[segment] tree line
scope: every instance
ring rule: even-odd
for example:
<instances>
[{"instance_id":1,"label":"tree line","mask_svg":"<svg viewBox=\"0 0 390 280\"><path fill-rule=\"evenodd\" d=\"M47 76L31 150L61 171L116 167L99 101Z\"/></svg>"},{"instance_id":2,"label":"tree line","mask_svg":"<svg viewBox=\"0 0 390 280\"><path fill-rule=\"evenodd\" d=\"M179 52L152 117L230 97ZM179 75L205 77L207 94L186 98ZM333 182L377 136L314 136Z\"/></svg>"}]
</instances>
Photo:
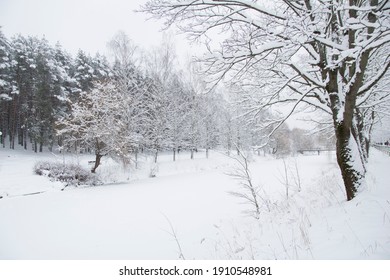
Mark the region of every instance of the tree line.
<instances>
[{"instance_id":1,"label":"tree line","mask_svg":"<svg viewBox=\"0 0 390 280\"><path fill-rule=\"evenodd\" d=\"M194 153L200 149L204 150L207 157L210 149L221 148L227 151L253 148L281 155L288 154L300 148L309 148L316 145L308 132L297 128L292 131L285 125L276 133L270 134L276 125L268 120L275 118L270 112L264 112L259 122L248 121L245 107L239 101L238 96L244 94L241 89L217 87L211 90L207 86L206 79L201 73L198 65L188 62L184 67L179 65L172 40L167 35L159 47L148 51L141 50L122 32L118 32L108 44L111 57L110 63L105 56L97 54L92 57L81 49L74 58L58 43L53 47L43 38L15 36L9 41L1 32L0 51L0 91L0 126L2 146L14 149L16 144L41 153L46 146L50 151L57 147L62 151L91 152L96 154L94 172L99 165L101 158L106 155L116 158L127 164L136 163L139 153L147 152L153 155L156 162L161 151L171 151L173 160L181 150L190 151L190 157L194 158ZM320 137L317 142L327 145L327 141Z\"/></svg>"},{"instance_id":2,"label":"tree line","mask_svg":"<svg viewBox=\"0 0 390 280\"><path fill-rule=\"evenodd\" d=\"M48 146L51 151L58 139L56 135L55 122L70 112L70 104L76 100L80 92L90 90L94 81L110 76L108 64L104 56L97 55L93 58L81 50L74 59L58 44L54 47L50 46L47 40L34 37L26 37L18 35L9 40L0 32L0 130L2 134L2 144L5 148L7 138L10 149L14 149L16 145L22 145L26 150L31 143L33 150L42 152L44 146Z\"/></svg>"}]
</instances>

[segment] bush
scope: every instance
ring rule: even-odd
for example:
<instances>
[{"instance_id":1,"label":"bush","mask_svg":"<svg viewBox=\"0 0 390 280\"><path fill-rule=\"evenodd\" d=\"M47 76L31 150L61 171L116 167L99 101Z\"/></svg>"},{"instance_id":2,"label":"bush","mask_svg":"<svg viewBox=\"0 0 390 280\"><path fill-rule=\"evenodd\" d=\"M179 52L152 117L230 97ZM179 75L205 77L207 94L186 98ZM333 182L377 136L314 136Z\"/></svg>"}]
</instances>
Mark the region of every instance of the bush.
<instances>
[{"instance_id":1,"label":"bush","mask_svg":"<svg viewBox=\"0 0 390 280\"><path fill-rule=\"evenodd\" d=\"M51 179L51 180L63 182L67 185L64 186L74 186L87 185L91 186L98 185L102 184L97 175L92 173L89 170L85 169L78 165L74 164L63 164L58 162L40 161L35 164L34 169L34 173L38 175L45 176Z\"/></svg>"}]
</instances>

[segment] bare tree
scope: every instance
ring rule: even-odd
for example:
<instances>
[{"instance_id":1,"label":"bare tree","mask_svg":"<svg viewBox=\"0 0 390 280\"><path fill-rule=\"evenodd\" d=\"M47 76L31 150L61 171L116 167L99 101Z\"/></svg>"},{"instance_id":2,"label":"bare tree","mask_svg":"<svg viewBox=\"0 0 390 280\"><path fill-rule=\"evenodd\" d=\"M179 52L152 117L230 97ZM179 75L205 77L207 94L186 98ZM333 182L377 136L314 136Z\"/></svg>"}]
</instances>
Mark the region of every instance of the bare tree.
<instances>
[{"instance_id":1,"label":"bare tree","mask_svg":"<svg viewBox=\"0 0 390 280\"><path fill-rule=\"evenodd\" d=\"M238 164L237 168L232 172L228 174L230 176L240 181L240 185L242 186L242 191L234 191L229 193L241 199L246 203L247 203L254 209L249 212L257 219L259 219L261 207L260 201L261 197L259 194L259 188L254 185L251 173L249 167L249 162L248 157L241 150L236 157L232 157ZM263 200L264 203L268 208L268 204ZM235 147L239 150L238 146Z\"/></svg>"},{"instance_id":2,"label":"bare tree","mask_svg":"<svg viewBox=\"0 0 390 280\"><path fill-rule=\"evenodd\" d=\"M112 56L113 56L114 62L118 68L117 71L123 71L123 72L132 68L136 65L136 61L137 47L129 38L124 31L118 31L114 36L107 44L108 47L111 52Z\"/></svg>"},{"instance_id":3,"label":"bare tree","mask_svg":"<svg viewBox=\"0 0 390 280\"><path fill-rule=\"evenodd\" d=\"M198 0L190 1L168 0L151 0L141 9L157 18L166 18L166 26L175 23L193 39L205 38L211 53L202 59L213 83L225 79L240 80L242 84L256 89L262 97L260 102L252 110L260 110L281 103L291 103L291 111L278 121L281 125L301 104L309 105L316 110L325 112L331 117L336 138L336 147L337 159L344 182L347 200L353 199L365 176L365 159L362 140L365 136L362 127L366 127L366 118L360 118L360 110L374 93L376 85L384 79L390 65L390 58L383 50L388 48L390 40L390 28L389 19L390 3L386 0L334 0L330 1L294 0L259 1L237 0ZM208 36L216 35L215 30L223 31L223 41L215 51ZM376 61L380 61L381 67L375 67Z\"/></svg>"}]
</instances>

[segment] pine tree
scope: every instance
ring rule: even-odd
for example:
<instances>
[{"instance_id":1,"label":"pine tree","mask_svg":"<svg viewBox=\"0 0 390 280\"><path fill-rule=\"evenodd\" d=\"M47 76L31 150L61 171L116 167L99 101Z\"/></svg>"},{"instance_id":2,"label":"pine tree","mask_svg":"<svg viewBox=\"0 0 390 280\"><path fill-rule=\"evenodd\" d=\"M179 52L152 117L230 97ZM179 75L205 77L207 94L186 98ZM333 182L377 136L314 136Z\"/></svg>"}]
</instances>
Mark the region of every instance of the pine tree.
<instances>
[{"instance_id":1,"label":"pine tree","mask_svg":"<svg viewBox=\"0 0 390 280\"><path fill-rule=\"evenodd\" d=\"M12 80L11 55L10 50L11 52L11 47L8 41L5 37L0 28L0 103L2 99L3 100L10 100L11 98L12 86Z\"/></svg>"},{"instance_id":2,"label":"pine tree","mask_svg":"<svg viewBox=\"0 0 390 280\"><path fill-rule=\"evenodd\" d=\"M78 85L77 93L78 92L84 92L88 91L93 88L94 74L95 71L93 65L92 58L83 51L79 50L75 59L74 71L73 78L77 81Z\"/></svg>"},{"instance_id":3,"label":"pine tree","mask_svg":"<svg viewBox=\"0 0 390 280\"><path fill-rule=\"evenodd\" d=\"M0 131L1 133L0 138L0 142L5 148L5 143L4 138L8 135L9 131L8 121L9 117L9 105L13 91L12 78L12 60L11 53L12 49L8 41L3 34L0 28Z\"/></svg>"}]
</instances>

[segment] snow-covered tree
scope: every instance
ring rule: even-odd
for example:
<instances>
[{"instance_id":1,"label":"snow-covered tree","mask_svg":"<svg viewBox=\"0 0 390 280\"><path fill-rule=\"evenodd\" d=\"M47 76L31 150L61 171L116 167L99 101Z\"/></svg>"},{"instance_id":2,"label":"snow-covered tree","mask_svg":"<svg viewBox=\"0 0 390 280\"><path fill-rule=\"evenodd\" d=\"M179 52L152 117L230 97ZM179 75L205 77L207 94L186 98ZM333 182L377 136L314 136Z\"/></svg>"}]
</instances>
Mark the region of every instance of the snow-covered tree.
<instances>
[{"instance_id":1,"label":"snow-covered tree","mask_svg":"<svg viewBox=\"0 0 390 280\"><path fill-rule=\"evenodd\" d=\"M35 37L24 37L19 35L13 39L12 43L13 55L13 75L12 79L15 84L14 88L18 90L14 94L9 109L11 116L9 119L10 144L13 149L16 137L20 145L27 149L27 144L31 142L35 151L42 151L44 145L48 145L50 149L54 145L55 131L55 119L66 111L67 101L70 91L71 84L70 73L71 61L65 58L65 54L61 53L61 49L53 49L45 39L39 39Z\"/></svg>"},{"instance_id":2,"label":"snow-covered tree","mask_svg":"<svg viewBox=\"0 0 390 280\"><path fill-rule=\"evenodd\" d=\"M53 50L53 63L52 67L53 81L53 89L55 92L56 102L54 110L55 120L69 112L70 108L69 102L72 95L74 91L77 86L77 82L72 76L73 64L73 60L71 56L65 51L58 42Z\"/></svg>"},{"instance_id":3,"label":"snow-covered tree","mask_svg":"<svg viewBox=\"0 0 390 280\"><path fill-rule=\"evenodd\" d=\"M12 86L12 78L11 49L10 45L8 41L3 34L1 28L0 29L0 102L3 100L10 100L11 98Z\"/></svg>"},{"instance_id":4,"label":"snow-covered tree","mask_svg":"<svg viewBox=\"0 0 390 280\"><path fill-rule=\"evenodd\" d=\"M26 150L31 142L33 151L42 151L44 145L51 149L56 142L55 131L55 121L60 117L70 112L70 103L78 100L78 94L83 89L90 89L93 81L105 79L110 76L110 68L104 56L98 55L92 58L80 52L75 64L72 59L62 48L58 43L54 48L44 38L40 39L36 37L17 35L9 41L0 31L0 104L1 108L0 117L0 128L3 140L7 136L10 148L14 149L15 143L22 145ZM4 147L6 141L2 141Z\"/></svg>"},{"instance_id":5,"label":"snow-covered tree","mask_svg":"<svg viewBox=\"0 0 390 280\"><path fill-rule=\"evenodd\" d=\"M39 39L35 37L25 37L18 35L12 39L13 56L15 61L14 80L18 89L17 94L14 95L9 110L10 108L9 136L10 148L14 148L16 138L19 144L23 145L26 150L27 148L28 141L33 131L30 130L34 123L34 108L33 104L37 87L37 64L36 60L38 52L40 46Z\"/></svg>"},{"instance_id":6,"label":"snow-covered tree","mask_svg":"<svg viewBox=\"0 0 390 280\"><path fill-rule=\"evenodd\" d=\"M39 146L39 151L42 152L44 144L49 144L47 140L52 139L54 134L53 104L55 100L54 81L55 75L53 75L54 67L53 59L50 47L46 40L40 40L36 53L34 65L36 71L35 78L35 84L34 86L35 90L32 102L32 109L29 129L30 136L34 144L34 150L37 151Z\"/></svg>"},{"instance_id":7,"label":"snow-covered tree","mask_svg":"<svg viewBox=\"0 0 390 280\"><path fill-rule=\"evenodd\" d=\"M173 108L173 100L179 96L175 95L183 92L178 88L174 88L177 84L175 83L176 63L176 56L173 42L170 37L164 37L162 45L148 53L145 59L147 65L146 74L152 81L152 85L150 88L150 94L147 105L149 118L146 128L146 141L148 142L147 147L155 153L155 160L156 162L159 151L172 148L174 132L172 126L172 119L175 115L174 111L180 108Z\"/></svg>"},{"instance_id":8,"label":"snow-covered tree","mask_svg":"<svg viewBox=\"0 0 390 280\"><path fill-rule=\"evenodd\" d=\"M291 146L293 152L295 153L299 151L299 150L310 149L318 148L318 145L316 148L316 144L313 135L310 135L310 132L306 130L299 128L295 128L290 131L292 145Z\"/></svg>"},{"instance_id":9,"label":"snow-covered tree","mask_svg":"<svg viewBox=\"0 0 390 280\"><path fill-rule=\"evenodd\" d=\"M206 158L210 157L209 156L209 150L217 148L220 143L221 134L222 130L222 124L220 120L222 119L224 107L221 104L221 100L222 98L216 91L204 93L201 97L200 104L201 109L202 107L201 116L201 146L206 149Z\"/></svg>"},{"instance_id":10,"label":"snow-covered tree","mask_svg":"<svg viewBox=\"0 0 390 280\"><path fill-rule=\"evenodd\" d=\"M334 0L330 1L296 0L258 1L236 0L185 1L173 0L150 0L142 9L158 18L165 18L167 26L176 22L182 30L189 33L194 38L201 39L211 33L216 29L224 31L224 40L217 49L204 58L208 73L214 82L230 78L248 82L262 97L262 103L257 105L258 110L282 103L291 103L291 111L281 120L280 125L301 103L327 113L332 119L336 141L337 159L345 185L347 200L353 199L365 176L365 159L363 150L361 125L357 125L359 116L358 109L368 100L367 95L371 95L376 85L385 77L390 65L390 57L381 55L383 49L387 49L390 39L388 35L390 28L389 19L390 3L386 0ZM377 59L382 63L380 68L372 67ZM213 50L213 45L209 44L209 48Z\"/></svg>"},{"instance_id":11,"label":"snow-covered tree","mask_svg":"<svg viewBox=\"0 0 390 280\"><path fill-rule=\"evenodd\" d=\"M186 142L187 149L189 149L191 153L190 157L193 159L194 157L194 152L197 151L201 144L201 139L200 137L202 118L200 103L200 94L193 88L189 91L191 94L189 100L189 104L188 109L186 125Z\"/></svg>"},{"instance_id":12,"label":"snow-covered tree","mask_svg":"<svg viewBox=\"0 0 390 280\"><path fill-rule=\"evenodd\" d=\"M12 98L12 94L15 89L13 85L12 79L13 75L12 60L12 51L11 46L7 39L3 34L0 28L0 132L2 133L1 138L1 143L5 148L5 142L4 140L7 135L9 131L8 128L9 106L9 102Z\"/></svg>"},{"instance_id":13,"label":"snow-covered tree","mask_svg":"<svg viewBox=\"0 0 390 280\"><path fill-rule=\"evenodd\" d=\"M138 151L145 149L148 145L148 128L150 127L151 109L149 104L153 102L153 93L155 86L152 80L146 77L136 65L135 51L137 48L124 32L118 32L108 44L114 59L112 70L112 80L116 85L117 89L124 95L124 102L126 102L127 109L125 111L126 116L130 120L128 130L137 134L136 140L133 151L135 154L135 158L137 161Z\"/></svg>"},{"instance_id":14,"label":"snow-covered tree","mask_svg":"<svg viewBox=\"0 0 390 280\"><path fill-rule=\"evenodd\" d=\"M122 76L126 75L125 71L126 72L132 69L136 66L138 47L135 45L124 31L118 31L114 36L108 43L107 45L113 58L114 64L113 68L116 73L116 75L121 74ZM121 72L123 73L118 73L118 71Z\"/></svg>"},{"instance_id":15,"label":"snow-covered tree","mask_svg":"<svg viewBox=\"0 0 390 280\"><path fill-rule=\"evenodd\" d=\"M187 106L188 106L187 93L182 80L182 76L178 74L175 74L170 81L169 86L169 90L165 91L167 95L167 107L168 105L167 112L168 121L167 126L167 140L166 142L167 148L171 149L173 153L173 161L177 160L176 159L176 155L180 149L186 149L186 133L185 129L187 118L188 113Z\"/></svg>"},{"instance_id":16,"label":"snow-covered tree","mask_svg":"<svg viewBox=\"0 0 390 280\"><path fill-rule=\"evenodd\" d=\"M78 90L79 92L84 91L84 92L90 90L95 79L94 72L93 62L91 57L81 50L79 50L75 59L74 68L73 78L77 81L78 85Z\"/></svg>"},{"instance_id":17,"label":"snow-covered tree","mask_svg":"<svg viewBox=\"0 0 390 280\"><path fill-rule=\"evenodd\" d=\"M130 155L136 138L132 136L133 131L127 128L132 124L128 118L126 95L123 95L112 82L102 83L97 82L92 90L80 93L80 100L72 105L72 111L70 115L58 121L57 126L59 127L58 134L63 136L64 148L70 148L76 145L87 151L92 150L96 157L94 166L91 171L94 173L100 164L103 156L108 155L125 159Z\"/></svg>"}]
</instances>

